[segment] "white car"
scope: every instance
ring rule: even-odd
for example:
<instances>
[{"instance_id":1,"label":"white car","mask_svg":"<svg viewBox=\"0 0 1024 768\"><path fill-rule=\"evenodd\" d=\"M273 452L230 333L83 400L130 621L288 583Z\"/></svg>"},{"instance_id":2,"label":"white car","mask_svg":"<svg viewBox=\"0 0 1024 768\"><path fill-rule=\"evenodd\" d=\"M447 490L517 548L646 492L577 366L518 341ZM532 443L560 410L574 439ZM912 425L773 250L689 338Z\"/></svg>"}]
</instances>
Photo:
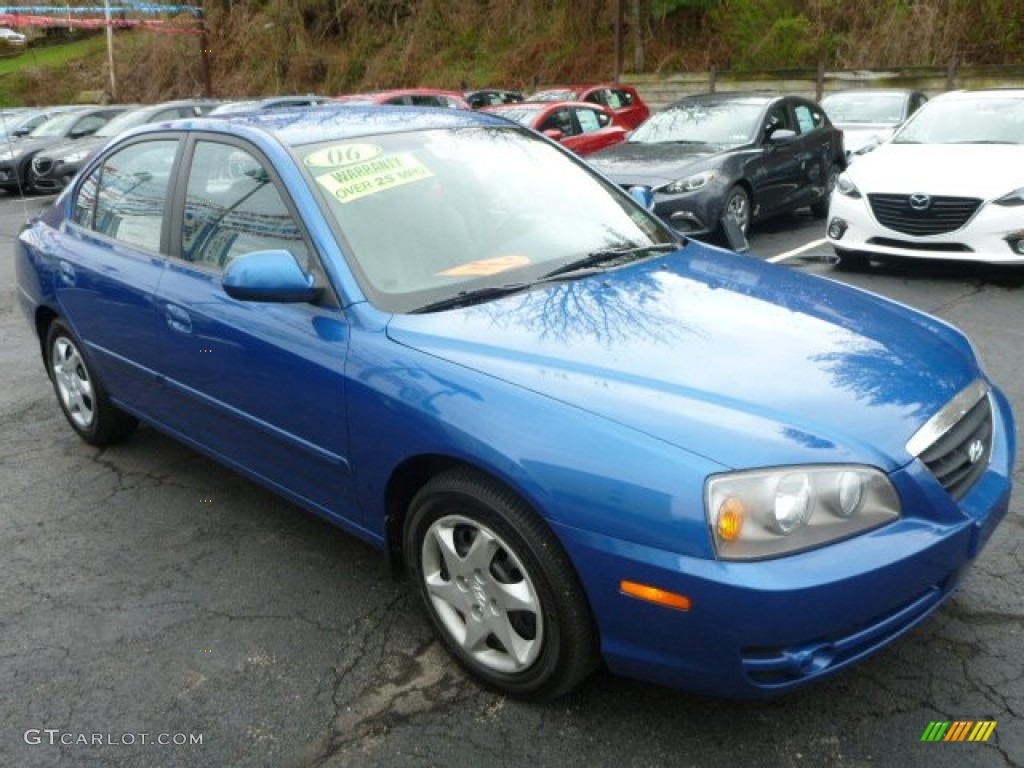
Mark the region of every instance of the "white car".
<instances>
[{"instance_id":1,"label":"white car","mask_svg":"<svg viewBox=\"0 0 1024 768\"><path fill-rule=\"evenodd\" d=\"M12 45L22 45L26 44L27 38L24 34L19 33L9 28L0 28L0 41L2 41Z\"/></svg>"},{"instance_id":2,"label":"white car","mask_svg":"<svg viewBox=\"0 0 1024 768\"><path fill-rule=\"evenodd\" d=\"M826 234L839 259L839 269L863 269L871 259L913 258L984 262L991 264L1024 264L1024 89L948 92L929 101L888 141L860 159L841 174L830 200Z\"/></svg>"}]
</instances>

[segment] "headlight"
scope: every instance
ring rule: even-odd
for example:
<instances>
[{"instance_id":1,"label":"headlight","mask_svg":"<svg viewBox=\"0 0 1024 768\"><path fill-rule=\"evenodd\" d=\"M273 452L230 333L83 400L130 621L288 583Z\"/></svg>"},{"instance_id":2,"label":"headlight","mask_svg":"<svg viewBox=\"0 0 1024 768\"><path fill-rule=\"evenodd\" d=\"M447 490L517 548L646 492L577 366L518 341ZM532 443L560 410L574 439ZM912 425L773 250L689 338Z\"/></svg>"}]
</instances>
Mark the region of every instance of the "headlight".
<instances>
[{"instance_id":1,"label":"headlight","mask_svg":"<svg viewBox=\"0 0 1024 768\"><path fill-rule=\"evenodd\" d=\"M857 199L861 198L861 194L846 172L839 174L836 184L836 191L851 198Z\"/></svg>"},{"instance_id":2,"label":"headlight","mask_svg":"<svg viewBox=\"0 0 1024 768\"><path fill-rule=\"evenodd\" d=\"M1004 206L1019 206L1024 205L1024 188L1020 188L1004 196L995 200L993 203Z\"/></svg>"},{"instance_id":3,"label":"headlight","mask_svg":"<svg viewBox=\"0 0 1024 768\"><path fill-rule=\"evenodd\" d=\"M714 171L708 170L675 181L663 188L664 193L677 194L695 191L704 187L714 179L716 175Z\"/></svg>"},{"instance_id":4,"label":"headlight","mask_svg":"<svg viewBox=\"0 0 1024 768\"><path fill-rule=\"evenodd\" d=\"M747 471L714 476L707 483L706 514L718 557L724 560L749 560L780 556L816 547L861 533L897 519L900 515L899 499L887 476L877 469L856 465L792 467Z\"/></svg>"}]
</instances>

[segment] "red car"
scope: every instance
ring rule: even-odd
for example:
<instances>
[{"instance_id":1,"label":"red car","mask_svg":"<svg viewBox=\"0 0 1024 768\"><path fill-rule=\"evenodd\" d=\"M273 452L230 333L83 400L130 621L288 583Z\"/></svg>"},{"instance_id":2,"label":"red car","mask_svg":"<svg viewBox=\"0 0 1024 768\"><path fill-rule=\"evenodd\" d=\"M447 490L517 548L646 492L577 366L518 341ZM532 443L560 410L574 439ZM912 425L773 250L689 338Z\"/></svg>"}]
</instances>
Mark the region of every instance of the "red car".
<instances>
[{"instance_id":1,"label":"red car","mask_svg":"<svg viewBox=\"0 0 1024 768\"><path fill-rule=\"evenodd\" d=\"M525 102L485 107L481 111L491 112L515 121L541 132L582 156L624 141L629 129L620 124L615 114L606 108L593 103L571 102Z\"/></svg>"},{"instance_id":2,"label":"red car","mask_svg":"<svg viewBox=\"0 0 1024 768\"><path fill-rule=\"evenodd\" d=\"M395 89L369 93L349 94L337 97L333 100L350 104L365 105L378 104L423 106L470 109L469 105L459 92L425 88L410 88L408 89Z\"/></svg>"},{"instance_id":3,"label":"red car","mask_svg":"<svg viewBox=\"0 0 1024 768\"><path fill-rule=\"evenodd\" d=\"M596 85L577 85L550 87L539 91L529 96L528 101L580 101L602 105L614 112L618 118L620 123L630 129L635 128L650 115L650 109L641 99L635 88L630 86L609 84L598 84Z\"/></svg>"}]
</instances>

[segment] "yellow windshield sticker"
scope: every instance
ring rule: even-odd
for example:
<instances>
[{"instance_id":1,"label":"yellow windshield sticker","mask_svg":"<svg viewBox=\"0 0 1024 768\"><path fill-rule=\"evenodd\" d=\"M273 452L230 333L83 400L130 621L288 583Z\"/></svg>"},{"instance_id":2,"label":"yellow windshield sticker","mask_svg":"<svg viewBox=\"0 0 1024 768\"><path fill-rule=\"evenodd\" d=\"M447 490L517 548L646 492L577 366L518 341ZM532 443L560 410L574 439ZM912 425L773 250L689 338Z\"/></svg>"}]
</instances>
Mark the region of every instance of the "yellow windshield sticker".
<instances>
[{"instance_id":1,"label":"yellow windshield sticker","mask_svg":"<svg viewBox=\"0 0 1024 768\"><path fill-rule=\"evenodd\" d=\"M488 276L496 274L519 267L531 264L529 257L522 255L507 255L475 261L457 266L438 273L438 276L455 277Z\"/></svg>"},{"instance_id":2,"label":"yellow windshield sticker","mask_svg":"<svg viewBox=\"0 0 1024 768\"><path fill-rule=\"evenodd\" d=\"M383 149L380 145L365 143L353 143L328 147L312 153L303 161L306 166L312 168L335 168L370 161L383 154Z\"/></svg>"},{"instance_id":3,"label":"yellow windshield sticker","mask_svg":"<svg viewBox=\"0 0 1024 768\"><path fill-rule=\"evenodd\" d=\"M329 173L317 176L315 180L340 202L347 203L383 191L433 176L432 172L410 153L397 153L384 156L368 161L347 165Z\"/></svg>"}]
</instances>

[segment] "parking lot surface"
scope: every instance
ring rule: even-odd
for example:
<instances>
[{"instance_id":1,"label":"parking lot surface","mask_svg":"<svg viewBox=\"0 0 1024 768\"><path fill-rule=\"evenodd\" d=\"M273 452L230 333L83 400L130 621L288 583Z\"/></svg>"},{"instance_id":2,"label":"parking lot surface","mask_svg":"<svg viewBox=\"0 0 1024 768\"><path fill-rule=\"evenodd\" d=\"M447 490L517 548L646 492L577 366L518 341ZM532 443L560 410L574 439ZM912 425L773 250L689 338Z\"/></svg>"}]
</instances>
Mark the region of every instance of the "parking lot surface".
<instances>
[{"instance_id":1,"label":"parking lot surface","mask_svg":"<svg viewBox=\"0 0 1024 768\"><path fill-rule=\"evenodd\" d=\"M867 662L793 695L760 703L718 700L626 680L601 670L571 695L547 705L526 704L489 693L466 678L441 648L407 585L392 579L379 552L149 428L104 451L86 445L66 426L44 373L37 342L14 304L12 245L21 222L49 201L0 198L0 595L0 766L618 766L1012 766L1024 763L1024 505L1018 490L1006 519L954 598L921 627ZM845 276L832 271L820 221L798 214L754 227L750 256L858 285L936 314L967 331L992 375L1024 419L1024 271L910 266ZM943 721L996 722L986 742L921 742L929 723Z\"/></svg>"}]
</instances>

